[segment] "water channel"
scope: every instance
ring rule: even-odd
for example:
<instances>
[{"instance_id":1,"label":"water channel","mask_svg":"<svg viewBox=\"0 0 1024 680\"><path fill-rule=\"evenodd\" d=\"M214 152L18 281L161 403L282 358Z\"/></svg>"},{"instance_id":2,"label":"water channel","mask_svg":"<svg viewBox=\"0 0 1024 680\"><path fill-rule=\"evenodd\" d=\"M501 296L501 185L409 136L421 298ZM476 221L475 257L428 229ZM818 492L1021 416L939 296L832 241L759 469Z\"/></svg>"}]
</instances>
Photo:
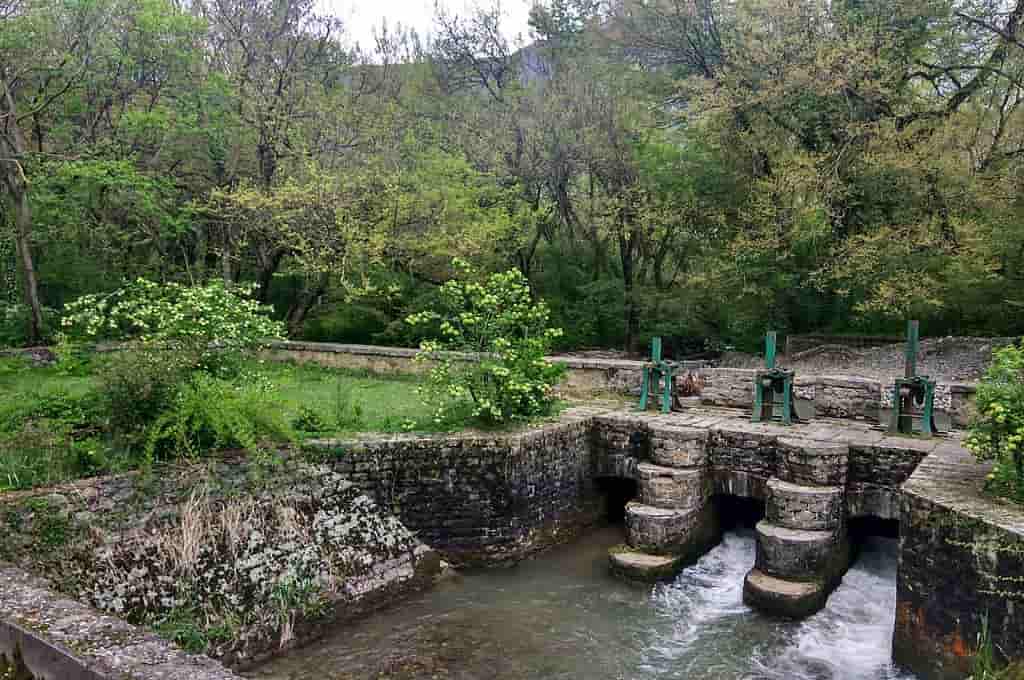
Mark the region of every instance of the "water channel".
<instances>
[{"instance_id":1,"label":"water channel","mask_svg":"<svg viewBox=\"0 0 1024 680\"><path fill-rule=\"evenodd\" d=\"M914 680L889 664L895 602L896 540L870 537L825 610L803 622L781 622L755 613L742 604L742 579L755 560L755 540L751 529L729 531L721 544L670 584L651 588L619 582L608 574L606 549L623 541L622 527L606 527L516 567L465 573L406 603L339 630L319 642L270 663L248 674L263 680L344 680L364 678L486 680L588 679L593 680L741 679L746 680Z\"/></svg>"}]
</instances>

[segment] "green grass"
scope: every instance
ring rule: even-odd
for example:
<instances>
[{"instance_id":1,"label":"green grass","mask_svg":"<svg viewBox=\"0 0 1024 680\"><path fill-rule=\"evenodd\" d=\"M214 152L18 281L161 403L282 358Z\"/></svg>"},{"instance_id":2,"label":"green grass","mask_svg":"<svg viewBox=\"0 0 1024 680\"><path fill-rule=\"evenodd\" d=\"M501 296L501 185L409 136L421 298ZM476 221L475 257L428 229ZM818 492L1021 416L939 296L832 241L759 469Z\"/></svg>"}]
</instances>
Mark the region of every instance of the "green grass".
<instances>
[{"instance_id":1,"label":"green grass","mask_svg":"<svg viewBox=\"0 0 1024 680\"><path fill-rule=\"evenodd\" d=\"M117 361L117 356L108 356L71 374L56 367L33 367L19 359L0 360L0 491L45 486L94 475L115 473L138 467L146 458L138 449L138 439L133 445L111 434L110 413L106 413L97 375L104 361ZM245 386L259 403L253 402L254 413L272 414L292 426L298 439L351 435L363 432L432 431L428 408L422 403L416 391L419 379L414 376L378 376L363 372L330 369L312 365L281 364L249 360L222 376L230 385ZM283 433L277 444L287 444L293 435Z\"/></svg>"},{"instance_id":2,"label":"green grass","mask_svg":"<svg viewBox=\"0 0 1024 680\"><path fill-rule=\"evenodd\" d=\"M326 427L321 433L336 434L359 432L394 432L407 429L410 423L415 423L417 430L426 427L430 411L422 402L416 391L419 380L414 376L380 376L362 372L327 368L311 365L253 363L248 366L268 377L275 387L275 393L285 408L289 421L293 421L307 410L317 414Z\"/></svg>"}]
</instances>

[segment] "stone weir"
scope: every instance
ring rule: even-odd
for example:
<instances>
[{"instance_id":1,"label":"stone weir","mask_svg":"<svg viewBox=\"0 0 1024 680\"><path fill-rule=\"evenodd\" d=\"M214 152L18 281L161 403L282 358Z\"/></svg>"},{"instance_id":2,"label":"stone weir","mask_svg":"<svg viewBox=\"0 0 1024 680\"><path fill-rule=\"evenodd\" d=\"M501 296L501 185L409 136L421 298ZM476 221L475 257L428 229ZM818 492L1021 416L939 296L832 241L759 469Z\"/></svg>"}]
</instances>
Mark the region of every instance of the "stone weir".
<instances>
[{"instance_id":1,"label":"stone weir","mask_svg":"<svg viewBox=\"0 0 1024 680\"><path fill-rule=\"evenodd\" d=\"M900 488L925 456L941 449L960 449L955 438L927 440L892 436L862 423L832 421L786 427L772 423L748 423L732 412L703 411L659 416L616 414L597 418L594 443L604 454L608 474L633 477L639 482L639 499L626 506L627 545L610 551L611 568L618 575L641 581L668 580L718 542L720 536L719 519L711 498L715 494L753 498L765 502L764 519L756 526L757 546L756 561L744 582L744 601L764 612L802 619L823 608L851 562L846 520L853 515L896 519Z\"/></svg>"}]
</instances>

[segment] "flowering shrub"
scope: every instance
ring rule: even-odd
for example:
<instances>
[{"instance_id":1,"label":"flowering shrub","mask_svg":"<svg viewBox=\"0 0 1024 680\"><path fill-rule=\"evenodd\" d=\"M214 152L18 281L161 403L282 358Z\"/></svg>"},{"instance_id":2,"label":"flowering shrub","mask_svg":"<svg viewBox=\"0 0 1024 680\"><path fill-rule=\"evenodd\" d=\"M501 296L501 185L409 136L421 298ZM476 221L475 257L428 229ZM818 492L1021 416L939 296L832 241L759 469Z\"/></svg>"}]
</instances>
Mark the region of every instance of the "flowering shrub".
<instances>
[{"instance_id":1,"label":"flowering shrub","mask_svg":"<svg viewBox=\"0 0 1024 680\"><path fill-rule=\"evenodd\" d=\"M111 340L134 342L149 346L181 350L195 356L201 365L208 367L226 353L251 349L268 339L283 338L284 325L267 317L269 309L248 296L252 287L242 286L228 287L218 279L201 285L187 286L175 283L157 283L141 278L109 294L86 295L66 305L62 326L70 335L90 341Z\"/></svg>"},{"instance_id":2,"label":"flowering shrub","mask_svg":"<svg viewBox=\"0 0 1024 680\"><path fill-rule=\"evenodd\" d=\"M977 414L972 423L965 444L980 460L994 461L994 467L988 478L988 487L997 493L1024 503L1024 345L1001 348L995 352L992 363L978 388L977 397Z\"/></svg>"},{"instance_id":3,"label":"flowering shrub","mask_svg":"<svg viewBox=\"0 0 1024 680\"><path fill-rule=\"evenodd\" d=\"M241 447L252 450L263 438L290 439L290 428L275 415L280 411L267 401L266 395L235 369L229 375L242 385L212 379L211 373L227 375L245 350L253 349L267 339L283 337L283 325L265 315L268 310L247 295L252 289L242 286L228 287L218 280L194 287L139 279L110 294L84 296L68 305L61 325L76 340L118 340L128 346L105 363L99 372L102 399L108 411L111 431L132 450L142 444L147 457L194 456L211 447Z\"/></svg>"},{"instance_id":4,"label":"flowering shrub","mask_svg":"<svg viewBox=\"0 0 1024 680\"><path fill-rule=\"evenodd\" d=\"M458 259L455 264L465 278L448 281L441 289L439 309L411 315L406 322L415 327L437 326L441 338L422 342L416 360L433 364L427 380L420 390L434 410L434 418L437 423L468 418L487 424L499 424L549 413L554 403L553 389L565 369L544 359L561 330L549 327L549 309L543 301L533 301L526 278L517 270L493 274L481 281L472 279L473 271ZM479 361L465 361L442 352L472 352Z\"/></svg>"}]
</instances>

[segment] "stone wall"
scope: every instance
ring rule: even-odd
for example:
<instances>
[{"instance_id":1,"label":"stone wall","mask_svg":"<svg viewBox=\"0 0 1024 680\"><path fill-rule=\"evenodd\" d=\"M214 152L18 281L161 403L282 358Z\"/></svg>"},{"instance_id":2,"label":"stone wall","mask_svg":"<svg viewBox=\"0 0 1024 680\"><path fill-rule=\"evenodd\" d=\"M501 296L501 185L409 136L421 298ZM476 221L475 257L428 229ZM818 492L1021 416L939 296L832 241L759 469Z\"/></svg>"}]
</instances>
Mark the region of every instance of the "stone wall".
<instances>
[{"instance_id":1,"label":"stone wall","mask_svg":"<svg viewBox=\"0 0 1024 680\"><path fill-rule=\"evenodd\" d=\"M595 412L587 409L572 409L555 422L523 433L492 435L425 436L395 436L355 440L321 440L309 444L340 475L355 482L420 537L456 565L490 564L517 561L551 544L566 540L601 518L602 500L594 485L595 465L590 444L590 421Z\"/></svg>"},{"instance_id":2,"label":"stone wall","mask_svg":"<svg viewBox=\"0 0 1024 680\"><path fill-rule=\"evenodd\" d=\"M598 469L609 475L636 477L636 464L650 459L650 440L660 428L681 426L709 430L707 452L715 493L762 500L766 499L768 480L779 473L778 441L781 436L848 444L849 452L844 488L846 516L898 519L900 488L926 456L944 446L959 446L956 437L928 439L889 435L862 422L824 421L802 423L787 427L774 423L753 423L725 412L693 412L667 415L611 413L595 417L593 439Z\"/></svg>"},{"instance_id":3,"label":"stone wall","mask_svg":"<svg viewBox=\"0 0 1024 680\"><path fill-rule=\"evenodd\" d=\"M982 489L988 469L955 447L940 447L927 458L904 486L900 501L901 534L897 591L897 613L894 637L894 660L914 671L923 680L960 680L969 676L971 661L986 616L994 648L1011 660L1024 659L1024 511L1019 506L987 496Z\"/></svg>"},{"instance_id":4,"label":"stone wall","mask_svg":"<svg viewBox=\"0 0 1024 680\"><path fill-rule=\"evenodd\" d=\"M0 678L35 678L46 680L162 680L168 678L188 678L192 680L242 680L209 657L185 653L172 643L112 616L106 615L56 592L43 579L29 575L17 568L0 565Z\"/></svg>"},{"instance_id":5,"label":"stone wall","mask_svg":"<svg viewBox=\"0 0 1024 680\"><path fill-rule=\"evenodd\" d=\"M804 418L846 418L878 422L886 417L886 409L891 408L891 384L854 376L797 374L795 384L798 414ZM269 360L311 362L327 366L384 373L411 373L423 371L424 366L413 361L416 349L300 342L277 342L264 353ZM551 357L567 366L567 371L561 389L573 394L588 394L609 392L634 396L640 393L642 361L591 359L572 357ZM700 362L683 362L682 370L693 374L702 385L700 400L704 405L731 408L751 409L753 402L753 382L756 371L748 369L708 368ZM954 427L963 428L971 416L975 385L966 383L939 383L936 390L936 406L938 417ZM453 355L471 362L472 355Z\"/></svg>"},{"instance_id":6,"label":"stone wall","mask_svg":"<svg viewBox=\"0 0 1024 680\"><path fill-rule=\"evenodd\" d=\"M130 623L187 633L207 654L241 669L267 656L317 637L326 623L345 620L429 584L440 569L440 559L395 518L382 512L355 486L327 468L284 458L265 462L229 457L194 465L167 466L148 473L93 479L43 491L0 495L0 558L27 572L47 578L55 589ZM11 593L0 593L0 612L5 612L3 599Z\"/></svg>"}]
</instances>

